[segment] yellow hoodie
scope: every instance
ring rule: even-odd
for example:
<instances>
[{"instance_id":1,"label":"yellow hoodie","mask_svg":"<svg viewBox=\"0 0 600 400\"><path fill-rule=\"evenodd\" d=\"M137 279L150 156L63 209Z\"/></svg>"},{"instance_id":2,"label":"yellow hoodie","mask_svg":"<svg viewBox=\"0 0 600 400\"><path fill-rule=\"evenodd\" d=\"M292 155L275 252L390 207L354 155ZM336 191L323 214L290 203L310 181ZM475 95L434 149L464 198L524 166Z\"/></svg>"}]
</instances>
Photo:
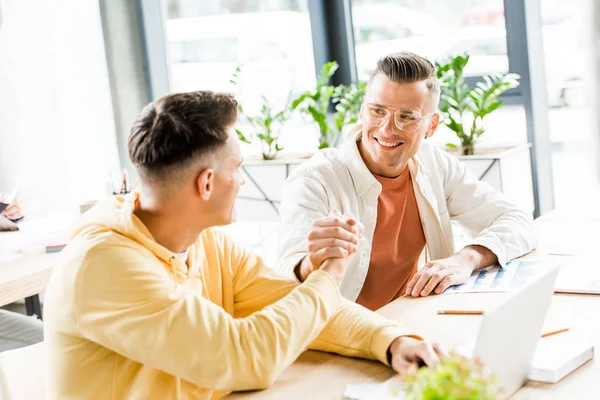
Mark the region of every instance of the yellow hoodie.
<instances>
[{"instance_id":1,"label":"yellow hoodie","mask_svg":"<svg viewBox=\"0 0 600 400\"><path fill-rule=\"evenodd\" d=\"M48 355L48 395L50 399L202 399L219 398L228 391L266 388L307 348L378 360L386 364L386 352L393 338L409 334L397 325L355 304L343 300L335 282L324 271L316 271L301 285L265 266L261 259L234 243L218 229L206 229L190 249L186 266L173 253L155 242L147 229L133 213L139 195L133 194L125 198L113 198L98 205L83 216L69 244L63 251L45 294L45 339Z\"/></svg>"}]
</instances>

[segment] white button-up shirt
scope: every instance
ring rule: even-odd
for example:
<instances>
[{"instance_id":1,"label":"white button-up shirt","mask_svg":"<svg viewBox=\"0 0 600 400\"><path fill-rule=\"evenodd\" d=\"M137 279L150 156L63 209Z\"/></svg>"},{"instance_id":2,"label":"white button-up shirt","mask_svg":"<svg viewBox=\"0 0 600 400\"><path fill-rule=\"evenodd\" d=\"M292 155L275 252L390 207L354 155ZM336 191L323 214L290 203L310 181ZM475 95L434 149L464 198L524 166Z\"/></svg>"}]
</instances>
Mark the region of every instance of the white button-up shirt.
<instances>
[{"instance_id":1,"label":"white button-up shirt","mask_svg":"<svg viewBox=\"0 0 600 400\"><path fill-rule=\"evenodd\" d=\"M479 181L458 159L428 142L423 142L418 153L408 162L421 221L426 240L429 257L434 260L448 257L456 252L451 221L456 221L474 237L468 244L484 246L494 253L503 267L508 261L534 249L537 243L531 217L506 200L504 196L486 183ZM381 186L366 166L359 152L356 141L361 133L345 141L341 149L323 149L294 171L284 185L280 211L282 220L278 266L283 273L294 276L294 268L308 253L308 235L315 220L328 216L331 210L337 209L342 213L351 213L365 226L364 242L358 253L353 258L340 287L342 293L348 300L356 301L368 273L373 236L377 219L377 207Z\"/></svg>"}]
</instances>

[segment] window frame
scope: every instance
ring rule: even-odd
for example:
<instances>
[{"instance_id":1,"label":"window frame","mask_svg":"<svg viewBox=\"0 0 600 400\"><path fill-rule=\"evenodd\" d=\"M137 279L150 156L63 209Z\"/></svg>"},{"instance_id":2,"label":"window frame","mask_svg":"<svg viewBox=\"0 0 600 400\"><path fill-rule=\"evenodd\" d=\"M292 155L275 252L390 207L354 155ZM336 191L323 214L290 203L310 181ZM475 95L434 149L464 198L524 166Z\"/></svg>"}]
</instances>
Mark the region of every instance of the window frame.
<instances>
[{"instance_id":1,"label":"window frame","mask_svg":"<svg viewBox=\"0 0 600 400\"><path fill-rule=\"evenodd\" d=\"M522 105L525 111L528 141L531 145L531 159L535 209L534 216L540 216L554 208L552 169L545 73L543 63L536 60L543 60L541 6L539 0L504 0L504 8L509 71L520 75L520 86L504 93L500 98L506 105ZM318 73L324 64L332 60L338 61L339 67L338 71L332 78L332 85L356 83L358 78L352 18L351 0L308 0L315 65L315 73ZM170 78L164 27L165 4L159 0L137 0L139 23L147 88L151 99L155 99L170 92ZM473 86L482 79L482 75L466 78L467 84Z\"/></svg>"}]
</instances>

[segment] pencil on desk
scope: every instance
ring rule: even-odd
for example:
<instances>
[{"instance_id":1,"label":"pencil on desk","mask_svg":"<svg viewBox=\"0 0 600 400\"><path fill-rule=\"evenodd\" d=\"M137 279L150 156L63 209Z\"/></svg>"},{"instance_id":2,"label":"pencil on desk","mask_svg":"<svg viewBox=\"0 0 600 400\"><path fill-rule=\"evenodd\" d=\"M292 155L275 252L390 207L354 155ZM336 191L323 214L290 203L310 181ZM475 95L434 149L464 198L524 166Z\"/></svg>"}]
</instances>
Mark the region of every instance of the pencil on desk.
<instances>
[{"instance_id":1,"label":"pencil on desk","mask_svg":"<svg viewBox=\"0 0 600 400\"><path fill-rule=\"evenodd\" d=\"M482 315L484 311L480 310L438 310L437 313L439 315Z\"/></svg>"},{"instance_id":2,"label":"pencil on desk","mask_svg":"<svg viewBox=\"0 0 600 400\"><path fill-rule=\"evenodd\" d=\"M569 328L565 328L561 329L544 333L542 333L541 337L543 338L561 333L568 331L569 331Z\"/></svg>"}]
</instances>

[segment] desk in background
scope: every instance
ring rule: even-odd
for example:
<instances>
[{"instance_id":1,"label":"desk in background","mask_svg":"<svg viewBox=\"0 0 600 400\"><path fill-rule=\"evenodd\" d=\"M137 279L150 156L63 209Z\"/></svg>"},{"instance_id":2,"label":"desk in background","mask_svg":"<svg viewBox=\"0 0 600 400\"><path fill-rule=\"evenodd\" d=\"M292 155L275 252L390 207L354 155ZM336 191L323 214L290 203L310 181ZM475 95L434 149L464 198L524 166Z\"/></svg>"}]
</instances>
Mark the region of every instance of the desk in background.
<instances>
[{"instance_id":1,"label":"desk in background","mask_svg":"<svg viewBox=\"0 0 600 400\"><path fill-rule=\"evenodd\" d=\"M39 293L44 291L50 278L52 270L58 257L58 253L45 253L45 245L65 240L68 228L75 218L75 214L64 214L58 216L27 221L27 220L19 224L19 231L13 232L0 232L0 307L24 298L28 315L37 315L41 320L42 314Z\"/></svg>"}]
</instances>

